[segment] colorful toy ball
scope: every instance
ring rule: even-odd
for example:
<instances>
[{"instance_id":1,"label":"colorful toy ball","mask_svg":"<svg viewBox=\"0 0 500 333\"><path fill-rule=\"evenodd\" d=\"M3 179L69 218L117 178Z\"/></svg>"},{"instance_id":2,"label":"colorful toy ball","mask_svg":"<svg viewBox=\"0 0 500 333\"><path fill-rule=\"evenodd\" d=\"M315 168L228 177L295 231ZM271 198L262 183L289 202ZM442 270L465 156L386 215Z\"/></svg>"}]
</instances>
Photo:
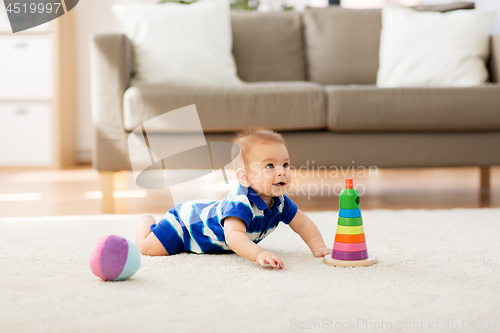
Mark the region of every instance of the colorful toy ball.
<instances>
[{"instance_id":1,"label":"colorful toy ball","mask_svg":"<svg viewBox=\"0 0 500 333\"><path fill-rule=\"evenodd\" d=\"M92 247L90 255L90 268L95 275L106 281L117 281L126 280L133 276L140 267L141 259L140 253L136 245L128 240L122 237L114 235L108 235L99 239Z\"/></svg>"}]
</instances>

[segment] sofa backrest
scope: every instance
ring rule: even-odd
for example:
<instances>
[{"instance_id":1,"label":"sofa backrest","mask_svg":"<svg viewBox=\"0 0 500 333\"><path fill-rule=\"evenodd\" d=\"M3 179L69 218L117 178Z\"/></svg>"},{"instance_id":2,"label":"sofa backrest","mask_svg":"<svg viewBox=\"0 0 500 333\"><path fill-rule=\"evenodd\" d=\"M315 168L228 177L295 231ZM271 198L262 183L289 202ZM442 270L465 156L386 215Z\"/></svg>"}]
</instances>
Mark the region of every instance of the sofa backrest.
<instances>
[{"instance_id":1,"label":"sofa backrest","mask_svg":"<svg viewBox=\"0 0 500 333\"><path fill-rule=\"evenodd\" d=\"M306 8L303 13L303 20L308 80L322 84L375 84L379 63L379 47L381 27L381 9L367 9L361 10L340 8L335 5L327 8Z\"/></svg>"},{"instance_id":2,"label":"sofa backrest","mask_svg":"<svg viewBox=\"0 0 500 333\"><path fill-rule=\"evenodd\" d=\"M231 16L233 39L233 53L237 67L238 75L245 82L273 81L306 81L306 74L300 12L254 12L232 11Z\"/></svg>"}]
</instances>

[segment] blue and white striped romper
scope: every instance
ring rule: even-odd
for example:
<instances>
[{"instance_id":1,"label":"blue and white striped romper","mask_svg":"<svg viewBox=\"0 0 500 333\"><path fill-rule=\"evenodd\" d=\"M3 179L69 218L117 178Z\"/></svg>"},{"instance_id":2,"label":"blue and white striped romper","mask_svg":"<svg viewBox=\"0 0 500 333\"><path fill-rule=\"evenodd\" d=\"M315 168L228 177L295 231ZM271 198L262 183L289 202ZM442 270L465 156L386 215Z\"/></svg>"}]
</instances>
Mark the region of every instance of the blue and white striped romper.
<instances>
[{"instance_id":1,"label":"blue and white striped romper","mask_svg":"<svg viewBox=\"0 0 500 333\"><path fill-rule=\"evenodd\" d=\"M260 196L251 188L238 185L229 192L226 198L220 201L188 201L177 205L168 211L160 222L151 226L152 231L160 241L170 255L185 251L200 253L216 252L230 249L226 243L222 225L225 218L232 216L241 218L247 226L246 233L254 243L258 243L273 231L274 231L280 222L287 224L291 222L298 210L297 206L285 195L273 198L273 204L270 210Z\"/></svg>"}]
</instances>

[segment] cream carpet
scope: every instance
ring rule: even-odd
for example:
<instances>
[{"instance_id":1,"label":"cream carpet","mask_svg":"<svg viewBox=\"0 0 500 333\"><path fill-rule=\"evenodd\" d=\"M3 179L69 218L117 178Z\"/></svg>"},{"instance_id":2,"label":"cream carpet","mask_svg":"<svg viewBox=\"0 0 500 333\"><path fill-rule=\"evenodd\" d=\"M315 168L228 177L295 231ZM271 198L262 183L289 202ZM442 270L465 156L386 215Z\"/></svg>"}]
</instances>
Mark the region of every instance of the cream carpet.
<instances>
[{"instance_id":1,"label":"cream carpet","mask_svg":"<svg viewBox=\"0 0 500 333\"><path fill-rule=\"evenodd\" d=\"M371 267L351 268L332 267L313 257L302 240L286 226L282 226L261 243L263 247L280 255L286 266L283 270L266 269L235 255L206 255L182 254L170 257L143 257L142 266L132 279L122 282L103 282L91 273L88 262L89 251L95 241L103 235L114 234L133 239L135 225L139 216L96 216L0 219L0 332L295 332L343 332L376 331L417 332L438 331L499 332L500 326L500 209L458 209L450 210L362 211L369 253L378 256L379 263ZM328 245L332 245L336 225L337 211L308 214L318 225Z\"/></svg>"}]
</instances>

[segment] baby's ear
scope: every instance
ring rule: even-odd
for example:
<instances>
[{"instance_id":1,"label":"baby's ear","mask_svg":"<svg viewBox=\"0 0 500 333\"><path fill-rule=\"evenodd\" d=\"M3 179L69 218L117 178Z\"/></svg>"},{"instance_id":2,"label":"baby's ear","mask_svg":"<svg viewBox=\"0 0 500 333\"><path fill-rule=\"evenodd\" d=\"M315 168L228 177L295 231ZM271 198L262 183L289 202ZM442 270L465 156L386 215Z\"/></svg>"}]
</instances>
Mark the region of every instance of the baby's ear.
<instances>
[{"instance_id":1,"label":"baby's ear","mask_svg":"<svg viewBox=\"0 0 500 333\"><path fill-rule=\"evenodd\" d=\"M236 171L236 177L238 181L242 186L249 187L250 185L246 172L243 168L238 168Z\"/></svg>"}]
</instances>

